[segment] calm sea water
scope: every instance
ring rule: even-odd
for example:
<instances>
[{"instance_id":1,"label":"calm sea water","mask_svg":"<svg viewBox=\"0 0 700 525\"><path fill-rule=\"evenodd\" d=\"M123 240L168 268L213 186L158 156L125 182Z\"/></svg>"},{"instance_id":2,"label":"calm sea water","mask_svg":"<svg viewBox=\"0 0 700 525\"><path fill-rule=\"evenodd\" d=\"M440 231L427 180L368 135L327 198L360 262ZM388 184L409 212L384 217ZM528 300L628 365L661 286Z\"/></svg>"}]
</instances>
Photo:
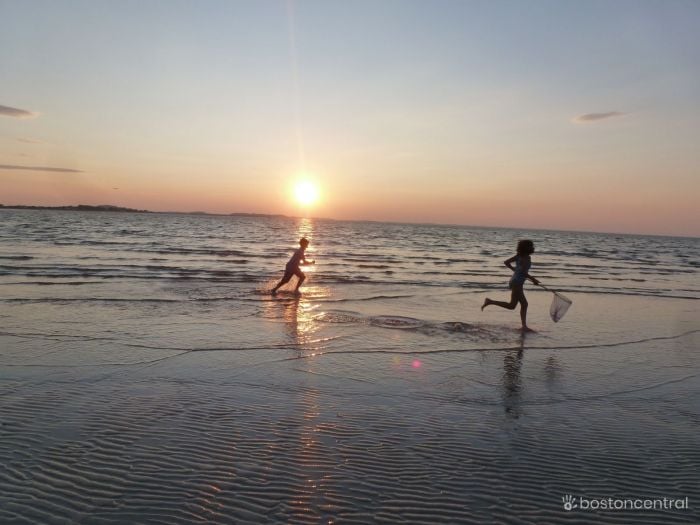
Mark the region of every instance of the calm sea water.
<instances>
[{"instance_id":1,"label":"calm sea water","mask_svg":"<svg viewBox=\"0 0 700 525\"><path fill-rule=\"evenodd\" d=\"M481 313L478 309L486 296L507 300L510 272L502 262L513 254L517 239L533 238L536 248L531 272L550 288L560 290L574 300L574 307L557 326L547 316L550 294L528 284L531 324L542 334L530 344L552 346L595 345L677 334L697 328L699 239L585 233L282 218L3 210L0 214L0 286L6 329L76 338L103 338L123 344L141 344L158 348L269 348L299 345L313 351L375 350L389 348L409 352L496 347L511 343L519 323L517 314L492 307ZM285 293L273 299L267 292L282 275L285 263L302 235L312 241L307 255L318 263L307 269L308 278L301 301ZM278 321L293 330L268 330Z\"/></svg>"},{"instance_id":2,"label":"calm sea water","mask_svg":"<svg viewBox=\"0 0 700 525\"><path fill-rule=\"evenodd\" d=\"M548 231L535 231L448 226L278 218L270 218L7 210L0 212L1 274L5 283L88 285L107 284L192 282L204 287L209 283L248 283L254 286L278 276L301 235L310 238L309 256L318 259L318 266L312 269L309 284L338 288L347 284L410 287L417 297L436 288L459 290L501 289L510 277L501 262L512 254L519 238L532 238L536 244L533 272L551 287L576 292L694 298L700 297L700 285L697 280L700 246L698 239Z\"/></svg>"}]
</instances>

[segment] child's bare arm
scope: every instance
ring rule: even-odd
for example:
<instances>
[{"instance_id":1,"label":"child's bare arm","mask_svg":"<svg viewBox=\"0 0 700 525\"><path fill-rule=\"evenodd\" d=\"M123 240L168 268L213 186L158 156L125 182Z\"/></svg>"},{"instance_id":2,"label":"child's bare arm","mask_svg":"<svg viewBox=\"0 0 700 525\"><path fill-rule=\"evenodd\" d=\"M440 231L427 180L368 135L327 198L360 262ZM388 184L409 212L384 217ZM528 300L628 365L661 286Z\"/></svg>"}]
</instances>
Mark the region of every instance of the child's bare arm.
<instances>
[{"instance_id":1,"label":"child's bare arm","mask_svg":"<svg viewBox=\"0 0 700 525\"><path fill-rule=\"evenodd\" d=\"M517 256L514 256L504 261L504 265L508 267L511 271L515 271L515 269L512 264L515 260L516 260Z\"/></svg>"}]
</instances>

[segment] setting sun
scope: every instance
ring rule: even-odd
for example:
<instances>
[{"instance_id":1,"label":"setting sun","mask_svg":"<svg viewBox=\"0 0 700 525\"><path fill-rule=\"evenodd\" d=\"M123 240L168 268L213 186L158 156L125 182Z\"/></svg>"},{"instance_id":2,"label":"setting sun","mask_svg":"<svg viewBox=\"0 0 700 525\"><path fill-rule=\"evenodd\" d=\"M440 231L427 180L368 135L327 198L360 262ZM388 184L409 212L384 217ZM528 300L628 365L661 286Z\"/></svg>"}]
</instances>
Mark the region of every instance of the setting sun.
<instances>
[{"instance_id":1,"label":"setting sun","mask_svg":"<svg viewBox=\"0 0 700 525\"><path fill-rule=\"evenodd\" d=\"M294 189L294 194L296 199L299 204L306 206L310 205L316 202L318 198L319 193L317 187L312 183L308 181L302 181L297 183Z\"/></svg>"}]
</instances>

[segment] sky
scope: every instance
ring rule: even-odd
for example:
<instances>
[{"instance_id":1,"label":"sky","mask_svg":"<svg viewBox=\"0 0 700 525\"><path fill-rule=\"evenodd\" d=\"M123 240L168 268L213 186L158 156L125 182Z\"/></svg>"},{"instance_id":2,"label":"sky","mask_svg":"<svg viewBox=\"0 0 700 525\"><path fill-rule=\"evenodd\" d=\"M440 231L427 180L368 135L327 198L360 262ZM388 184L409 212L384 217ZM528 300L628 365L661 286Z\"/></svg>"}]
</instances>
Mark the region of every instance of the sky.
<instances>
[{"instance_id":1,"label":"sky","mask_svg":"<svg viewBox=\"0 0 700 525\"><path fill-rule=\"evenodd\" d=\"M108 204L160 211L250 212L352 219L700 236L700 3L694 0L630 1L371 0L69 1L0 0L0 203L42 205ZM294 198L294 185L302 179L316 184L320 197L313 206L302 207Z\"/></svg>"}]
</instances>

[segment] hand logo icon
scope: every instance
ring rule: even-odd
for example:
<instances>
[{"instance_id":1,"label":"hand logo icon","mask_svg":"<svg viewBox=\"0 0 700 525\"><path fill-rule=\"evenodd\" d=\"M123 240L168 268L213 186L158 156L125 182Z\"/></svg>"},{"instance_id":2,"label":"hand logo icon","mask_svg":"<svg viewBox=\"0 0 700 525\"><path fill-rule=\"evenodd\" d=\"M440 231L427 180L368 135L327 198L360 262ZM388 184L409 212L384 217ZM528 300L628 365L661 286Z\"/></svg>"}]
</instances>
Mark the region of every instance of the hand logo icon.
<instances>
[{"instance_id":1,"label":"hand logo icon","mask_svg":"<svg viewBox=\"0 0 700 525\"><path fill-rule=\"evenodd\" d=\"M575 502L574 504L574 497L571 495L566 495L562 497L562 499L565 512L566 511L570 511L578 507Z\"/></svg>"}]
</instances>

